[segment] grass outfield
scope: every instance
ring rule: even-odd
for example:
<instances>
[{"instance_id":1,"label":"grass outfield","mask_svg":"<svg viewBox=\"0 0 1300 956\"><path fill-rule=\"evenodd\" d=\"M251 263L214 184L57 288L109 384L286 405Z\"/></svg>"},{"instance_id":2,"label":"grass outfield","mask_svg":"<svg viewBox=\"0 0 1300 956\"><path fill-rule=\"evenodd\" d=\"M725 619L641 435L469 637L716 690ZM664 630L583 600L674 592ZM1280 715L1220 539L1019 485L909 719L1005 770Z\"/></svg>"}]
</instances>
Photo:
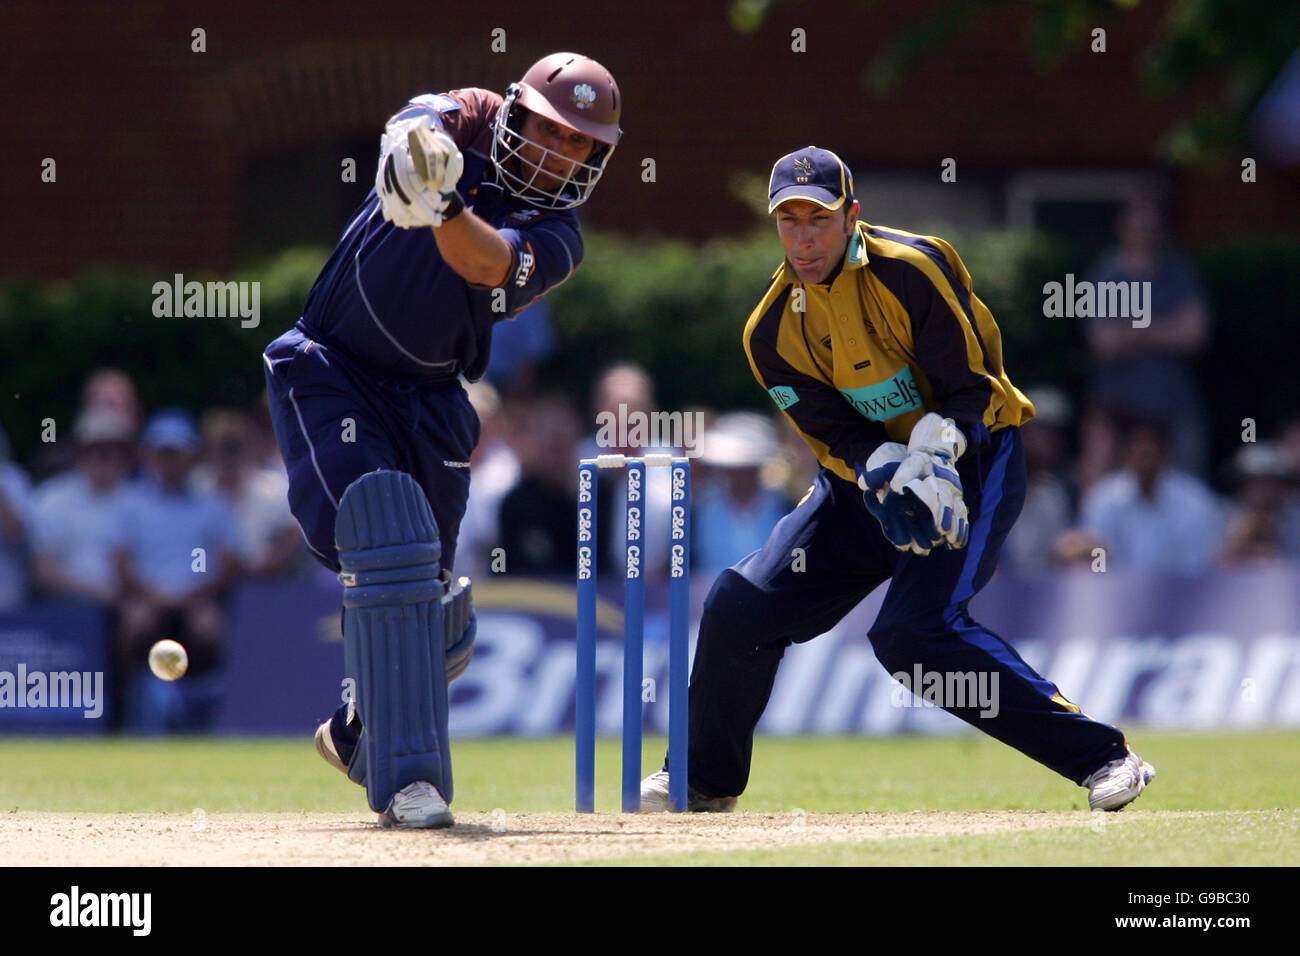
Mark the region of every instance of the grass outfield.
<instances>
[{"instance_id":1,"label":"grass outfield","mask_svg":"<svg viewBox=\"0 0 1300 956\"><path fill-rule=\"evenodd\" d=\"M1252 865L1293 864L1300 856L1300 733L1178 734L1132 731L1129 740L1160 771L1157 779L1128 812L1107 815L1096 825L1000 834L960 834L759 849L627 857L602 862L741 864L1031 864ZM0 739L0 812L150 813L364 812L364 797L317 758L309 736L301 740L108 740ZM758 739L751 783L740 810L786 816L797 826L801 814L976 810L1087 811L1086 792L988 737ZM573 809L572 740L555 738L463 740L455 748L457 813L546 814ZM619 744L602 740L598 757L598 811L617 810ZM647 772L662 752L663 740L646 741Z\"/></svg>"}]
</instances>

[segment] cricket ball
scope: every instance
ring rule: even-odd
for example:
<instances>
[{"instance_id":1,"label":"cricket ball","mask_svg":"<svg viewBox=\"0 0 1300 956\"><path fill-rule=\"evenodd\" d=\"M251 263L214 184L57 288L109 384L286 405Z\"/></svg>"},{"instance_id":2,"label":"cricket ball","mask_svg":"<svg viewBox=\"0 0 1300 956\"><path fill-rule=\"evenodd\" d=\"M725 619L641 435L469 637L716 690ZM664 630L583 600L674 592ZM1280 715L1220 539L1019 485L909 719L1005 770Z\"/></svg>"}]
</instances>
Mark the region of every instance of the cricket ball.
<instances>
[{"instance_id":1,"label":"cricket ball","mask_svg":"<svg viewBox=\"0 0 1300 956\"><path fill-rule=\"evenodd\" d=\"M188 668L188 656L184 647L175 640L166 639L156 642L151 648L149 654L149 666L153 673L162 680L173 681L182 676Z\"/></svg>"}]
</instances>

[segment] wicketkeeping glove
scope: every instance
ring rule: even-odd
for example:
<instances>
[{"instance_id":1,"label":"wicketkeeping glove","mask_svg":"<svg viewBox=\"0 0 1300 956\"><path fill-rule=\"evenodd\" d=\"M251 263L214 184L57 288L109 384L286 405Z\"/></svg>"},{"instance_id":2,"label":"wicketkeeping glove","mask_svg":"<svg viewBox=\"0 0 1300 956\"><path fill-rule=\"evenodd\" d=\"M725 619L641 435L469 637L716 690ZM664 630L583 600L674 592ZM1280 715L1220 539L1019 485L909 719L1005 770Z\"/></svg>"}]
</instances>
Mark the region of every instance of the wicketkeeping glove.
<instances>
[{"instance_id":1,"label":"wicketkeeping glove","mask_svg":"<svg viewBox=\"0 0 1300 956\"><path fill-rule=\"evenodd\" d=\"M943 543L956 550L965 547L969 538L968 512L964 503L962 485L954 464L967 447L966 439L953 421L932 412L927 414L914 426L907 449L907 456L895 471L889 483L890 490L901 495L910 496L930 513Z\"/></svg>"},{"instance_id":2,"label":"wicketkeeping glove","mask_svg":"<svg viewBox=\"0 0 1300 956\"><path fill-rule=\"evenodd\" d=\"M433 126L433 120L425 115L389 123L383 136L375 185L384 217L401 228L440 226L455 194L455 186L463 171L463 157L450 136Z\"/></svg>"},{"instance_id":3,"label":"wicketkeeping glove","mask_svg":"<svg viewBox=\"0 0 1300 956\"><path fill-rule=\"evenodd\" d=\"M914 498L894 493L890 490L890 481L908 454L906 447L899 443L889 442L878 447L865 464L858 467L858 483L864 494L864 502L867 508L880 523L887 539L897 549L921 555L927 555L935 543L942 539L928 511L917 503Z\"/></svg>"}]
</instances>

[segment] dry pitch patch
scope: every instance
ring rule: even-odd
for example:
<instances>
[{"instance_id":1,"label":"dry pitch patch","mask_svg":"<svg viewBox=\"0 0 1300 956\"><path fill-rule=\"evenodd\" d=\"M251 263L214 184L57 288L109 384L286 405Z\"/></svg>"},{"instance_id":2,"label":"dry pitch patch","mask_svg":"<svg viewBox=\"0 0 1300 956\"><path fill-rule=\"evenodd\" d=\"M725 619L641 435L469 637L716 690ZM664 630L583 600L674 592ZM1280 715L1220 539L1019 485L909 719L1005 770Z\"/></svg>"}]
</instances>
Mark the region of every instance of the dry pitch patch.
<instances>
[{"instance_id":1,"label":"dry pitch patch","mask_svg":"<svg viewBox=\"0 0 1300 956\"><path fill-rule=\"evenodd\" d=\"M850 814L756 813L671 815L575 814L504 814L497 812L457 814L457 826L441 831L394 831L378 829L373 815L362 813L317 813L105 814L14 812L0 814L0 856L8 865L75 866L517 865L725 850L767 849L776 847L1090 826L1091 814L1078 811L928 811Z\"/></svg>"}]
</instances>

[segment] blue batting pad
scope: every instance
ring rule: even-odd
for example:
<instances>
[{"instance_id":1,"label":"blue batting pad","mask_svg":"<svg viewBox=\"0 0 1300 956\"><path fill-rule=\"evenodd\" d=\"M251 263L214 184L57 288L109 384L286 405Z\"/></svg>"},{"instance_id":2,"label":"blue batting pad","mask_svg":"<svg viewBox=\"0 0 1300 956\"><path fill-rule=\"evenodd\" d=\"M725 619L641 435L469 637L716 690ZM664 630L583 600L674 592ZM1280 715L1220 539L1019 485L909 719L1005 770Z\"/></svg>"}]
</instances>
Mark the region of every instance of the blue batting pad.
<instances>
[{"instance_id":1,"label":"blue batting pad","mask_svg":"<svg viewBox=\"0 0 1300 956\"><path fill-rule=\"evenodd\" d=\"M348 776L366 786L369 804L375 812L384 813L397 790L416 780L431 781L449 804L453 796L449 749L445 648L438 530L425 494L411 476L403 472L380 470L362 476L348 486L339 504L335 533L344 592L344 637L347 675L355 681L357 709L364 729Z\"/></svg>"}]
</instances>

